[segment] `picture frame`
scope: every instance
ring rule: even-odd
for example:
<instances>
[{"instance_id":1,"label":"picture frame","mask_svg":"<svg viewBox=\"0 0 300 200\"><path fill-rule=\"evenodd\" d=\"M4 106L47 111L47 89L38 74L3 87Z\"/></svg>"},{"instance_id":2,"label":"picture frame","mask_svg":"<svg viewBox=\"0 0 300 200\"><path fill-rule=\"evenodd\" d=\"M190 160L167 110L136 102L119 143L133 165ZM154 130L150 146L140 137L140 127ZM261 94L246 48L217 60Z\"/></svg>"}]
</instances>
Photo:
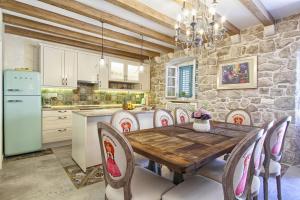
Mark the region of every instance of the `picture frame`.
<instances>
[{"instance_id":1,"label":"picture frame","mask_svg":"<svg viewBox=\"0 0 300 200\"><path fill-rule=\"evenodd\" d=\"M246 89L257 88L257 56L250 56L252 57L247 57L234 59L223 61L218 63L217 85L217 89L221 90L236 89Z\"/></svg>"}]
</instances>

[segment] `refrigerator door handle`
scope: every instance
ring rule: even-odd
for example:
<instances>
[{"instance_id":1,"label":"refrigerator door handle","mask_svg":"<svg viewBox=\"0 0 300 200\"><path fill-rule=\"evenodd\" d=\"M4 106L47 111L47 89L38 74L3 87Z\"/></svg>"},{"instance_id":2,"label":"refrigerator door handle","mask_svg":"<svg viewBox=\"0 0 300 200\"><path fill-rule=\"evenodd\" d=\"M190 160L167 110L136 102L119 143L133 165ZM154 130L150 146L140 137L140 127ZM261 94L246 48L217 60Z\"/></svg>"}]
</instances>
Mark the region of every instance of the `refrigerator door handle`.
<instances>
[{"instance_id":1,"label":"refrigerator door handle","mask_svg":"<svg viewBox=\"0 0 300 200\"><path fill-rule=\"evenodd\" d=\"M7 89L8 91L13 92L18 92L23 90L17 89Z\"/></svg>"},{"instance_id":2,"label":"refrigerator door handle","mask_svg":"<svg viewBox=\"0 0 300 200\"><path fill-rule=\"evenodd\" d=\"M8 100L9 103L20 103L24 101L21 100Z\"/></svg>"}]
</instances>

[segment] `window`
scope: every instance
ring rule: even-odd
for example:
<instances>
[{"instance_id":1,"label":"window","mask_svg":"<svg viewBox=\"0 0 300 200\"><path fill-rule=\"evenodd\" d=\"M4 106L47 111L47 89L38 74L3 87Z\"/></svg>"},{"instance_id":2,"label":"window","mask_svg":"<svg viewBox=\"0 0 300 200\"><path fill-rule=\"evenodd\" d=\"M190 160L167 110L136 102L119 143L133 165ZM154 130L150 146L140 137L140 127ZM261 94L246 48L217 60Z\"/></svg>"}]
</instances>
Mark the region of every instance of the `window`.
<instances>
[{"instance_id":1,"label":"window","mask_svg":"<svg viewBox=\"0 0 300 200\"><path fill-rule=\"evenodd\" d=\"M188 62L180 64L167 66L166 69L166 97L169 98L182 98L180 97L189 98L194 98L195 82L195 61L191 62Z\"/></svg>"}]
</instances>

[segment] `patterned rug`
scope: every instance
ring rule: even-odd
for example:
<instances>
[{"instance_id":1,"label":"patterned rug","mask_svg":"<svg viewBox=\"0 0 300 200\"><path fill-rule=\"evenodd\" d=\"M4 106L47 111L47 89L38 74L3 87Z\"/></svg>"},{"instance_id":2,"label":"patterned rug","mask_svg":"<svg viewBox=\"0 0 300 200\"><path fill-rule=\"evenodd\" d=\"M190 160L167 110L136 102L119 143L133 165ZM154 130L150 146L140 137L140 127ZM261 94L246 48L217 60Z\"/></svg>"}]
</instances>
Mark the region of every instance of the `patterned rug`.
<instances>
[{"instance_id":1,"label":"patterned rug","mask_svg":"<svg viewBox=\"0 0 300 200\"><path fill-rule=\"evenodd\" d=\"M66 172L70 178L72 182L77 189L96 183L104 181L104 176L103 172L102 165L95 166L87 168L87 169L86 173L83 172L78 165L74 164L75 165L72 165L65 167L64 168Z\"/></svg>"},{"instance_id":2,"label":"patterned rug","mask_svg":"<svg viewBox=\"0 0 300 200\"><path fill-rule=\"evenodd\" d=\"M46 149L39 151L25 154L13 156L6 157L4 160L9 161L21 160L22 159L30 158L42 156L53 154L53 153L52 149L48 148L49 149Z\"/></svg>"}]
</instances>

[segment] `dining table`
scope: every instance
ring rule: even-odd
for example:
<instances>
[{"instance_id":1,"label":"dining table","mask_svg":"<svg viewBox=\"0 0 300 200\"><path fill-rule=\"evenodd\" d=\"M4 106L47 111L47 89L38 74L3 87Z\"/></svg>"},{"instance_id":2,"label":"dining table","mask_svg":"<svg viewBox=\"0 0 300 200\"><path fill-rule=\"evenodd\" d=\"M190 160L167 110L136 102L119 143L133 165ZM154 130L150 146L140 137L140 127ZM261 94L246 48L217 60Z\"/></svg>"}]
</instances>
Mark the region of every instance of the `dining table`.
<instances>
[{"instance_id":1,"label":"dining table","mask_svg":"<svg viewBox=\"0 0 300 200\"><path fill-rule=\"evenodd\" d=\"M139 154L146 157L150 160L148 168L153 171L157 169L156 164L164 165L174 172L173 183L178 184L184 181L183 175L197 172L200 168L209 162L225 154L230 153L237 144L248 134L259 130L259 127L252 126L238 125L229 123L214 121L210 121L210 125L211 127L209 132L200 132L193 129L193 124L191 123L155 128L141 130L132 132L126 136L134 151Z\"/></svg>"}]
</instances>

